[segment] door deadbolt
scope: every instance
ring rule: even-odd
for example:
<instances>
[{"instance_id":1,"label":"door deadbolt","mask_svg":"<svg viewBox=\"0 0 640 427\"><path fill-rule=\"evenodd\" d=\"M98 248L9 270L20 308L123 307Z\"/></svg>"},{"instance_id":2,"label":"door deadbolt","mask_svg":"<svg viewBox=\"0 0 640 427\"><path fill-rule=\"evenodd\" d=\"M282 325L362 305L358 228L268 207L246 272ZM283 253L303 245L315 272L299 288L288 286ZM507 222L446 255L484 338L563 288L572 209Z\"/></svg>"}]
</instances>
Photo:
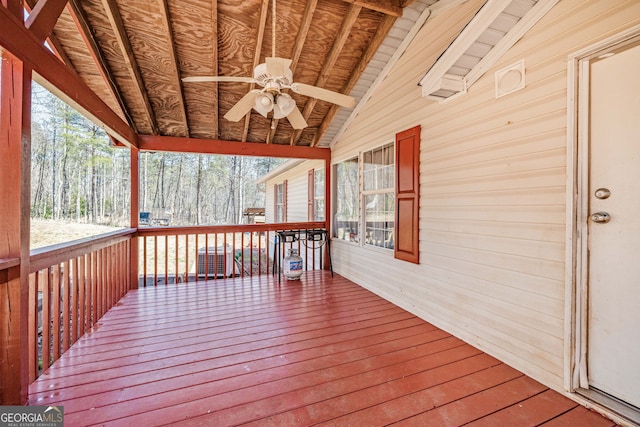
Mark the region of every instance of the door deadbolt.
<instances>
[{"instance_id":1,"label":"door deadbolt","mask_svg":"<svg viewBox=\"0 0 640 427\"><path fill-rule=\"evenodd\" d=\"M591 221L595 223L608 223L611 219L610 215L606 212L596 212L590 216Z\"/></svg>"},{"instance_id":2,"label":"door deadbolt","mask_svg":"<svg viewBox=\"0 0 640 427\"><path fill-rule=\"evenodd\" d=\"M596 198L601 199L606 199L610 197L611 193L609 189L605 188L600 188L596 190L594 194Z\"/></svg>"}]
</instances>

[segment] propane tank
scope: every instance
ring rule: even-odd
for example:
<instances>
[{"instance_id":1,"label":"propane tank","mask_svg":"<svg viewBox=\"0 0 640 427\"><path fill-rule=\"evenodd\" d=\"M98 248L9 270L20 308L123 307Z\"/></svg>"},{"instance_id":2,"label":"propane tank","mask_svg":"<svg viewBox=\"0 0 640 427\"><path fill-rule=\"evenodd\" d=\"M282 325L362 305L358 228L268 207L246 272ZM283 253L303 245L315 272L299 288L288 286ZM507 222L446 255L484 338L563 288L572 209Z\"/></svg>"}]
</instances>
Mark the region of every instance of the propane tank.
<instances>
[{"instance_id":1,"label":"propane tank","mask_svg":"<svg viewBox=\"0 0 640 427\"><path fill-rule=\"evenodd\" d=\"M299 280L303 272L303 261L301 256L299 256L298 250L292 248L288 250L288 255L284 259L284 275L287 279L292 280Z\"/></svg>"}]
</instances>

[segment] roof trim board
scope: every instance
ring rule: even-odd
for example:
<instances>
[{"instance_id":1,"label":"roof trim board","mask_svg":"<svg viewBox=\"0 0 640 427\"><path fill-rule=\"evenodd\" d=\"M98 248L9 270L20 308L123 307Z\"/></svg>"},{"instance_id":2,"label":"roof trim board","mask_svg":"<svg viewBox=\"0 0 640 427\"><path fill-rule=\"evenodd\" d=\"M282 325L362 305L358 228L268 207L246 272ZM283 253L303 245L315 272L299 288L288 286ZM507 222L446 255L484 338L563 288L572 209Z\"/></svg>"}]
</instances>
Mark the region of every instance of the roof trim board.
<instances>
[{"instance_id":1,"label":"roof trim board","mask_svg":"<svg viewBox=\"0 0 640 427\"><path fill-rule=\"evenodd\" d=\"M559 0L488 0L487 2L419 82L423 97L437 100L441 102L449 101L463 94L489 69L536 23L556 4ZM491 43L492 38L496 43Z\"/></svg>"}]
</instances>

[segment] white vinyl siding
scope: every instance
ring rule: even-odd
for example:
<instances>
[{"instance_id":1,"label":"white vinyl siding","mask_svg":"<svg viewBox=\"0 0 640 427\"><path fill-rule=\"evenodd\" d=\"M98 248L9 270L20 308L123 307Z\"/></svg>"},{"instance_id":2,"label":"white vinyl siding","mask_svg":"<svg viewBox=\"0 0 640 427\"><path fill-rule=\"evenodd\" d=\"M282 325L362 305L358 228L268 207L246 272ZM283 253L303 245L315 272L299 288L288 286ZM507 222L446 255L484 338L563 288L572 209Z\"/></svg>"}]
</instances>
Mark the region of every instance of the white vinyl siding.
<instances>
[{"instance_id":1,"label":"white vinyl siding","mask_svg":"<svg viewBox=\"0 0 640 427\"><path fill-rule=\"evenodd\" d=\"M565 275L566 223L567 54L640 22L640 1L561 1L461 98L442 104L422 98L417 82L483 1L471 0L428 20L392 71L333 148L334 164L385 143L398 131L421 124L420 229L421 264L414 265L391 259L381 252L335 240L332 250L335 271L495 356L556 390L563 390L565 339ZM526 88L495 100L493 72L524 58L526 65Z\"/></svg>"},{"instance_id":2,"label":"white vinyl siding","mask_svg":"<svg viewBox=\"0 0 640 427\"><path fill-rule=\"evenodd\" d=\"M274 201L273 186L280 183L287 179L287 222L304 222L308 221L308 169L324 169L324 161L318 160L310 160L301 163L294 167L280 174L265 182L267 191L266 196L266 219L268 223L273 217Z\"/></svg>"}]
</instances>

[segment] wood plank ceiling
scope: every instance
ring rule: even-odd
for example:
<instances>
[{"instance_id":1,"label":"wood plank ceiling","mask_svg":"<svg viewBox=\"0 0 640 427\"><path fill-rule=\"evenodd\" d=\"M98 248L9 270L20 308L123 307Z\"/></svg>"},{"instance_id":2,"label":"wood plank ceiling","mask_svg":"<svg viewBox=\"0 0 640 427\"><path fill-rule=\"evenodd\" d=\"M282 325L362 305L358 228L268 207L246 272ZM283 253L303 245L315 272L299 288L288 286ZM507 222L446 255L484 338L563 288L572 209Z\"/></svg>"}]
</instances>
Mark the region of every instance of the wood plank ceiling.
<instances>
[{"instance_id":1,"label":"wood plank ceiling","mask_svg":"<svg viewBox=\"0 0 640 427\"><path fill-rule=\"evenodd\" d=\"M139 134L201 138L231 141L316 146L339 109L332 104L290 92L310 126L300 131L293 130L288 121L265 118L253 111L237 123L223 118L227 111L252 88L250 83L185 83L180 79L190 76L216 75L225 76L252 76L254 67L272 53L272 5L270 0L69 0L49 39L51 48L118 114ZM330 90L348 94L402 11L415 0L282 0L276 4L276 56L292 59L293 81L319 86ZM37 0L27 0L28 6L35 7Z\"/></svg>"}]
</instances>

